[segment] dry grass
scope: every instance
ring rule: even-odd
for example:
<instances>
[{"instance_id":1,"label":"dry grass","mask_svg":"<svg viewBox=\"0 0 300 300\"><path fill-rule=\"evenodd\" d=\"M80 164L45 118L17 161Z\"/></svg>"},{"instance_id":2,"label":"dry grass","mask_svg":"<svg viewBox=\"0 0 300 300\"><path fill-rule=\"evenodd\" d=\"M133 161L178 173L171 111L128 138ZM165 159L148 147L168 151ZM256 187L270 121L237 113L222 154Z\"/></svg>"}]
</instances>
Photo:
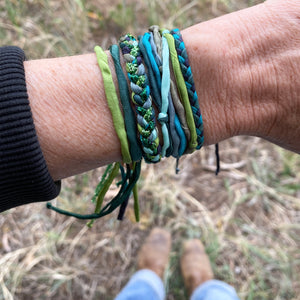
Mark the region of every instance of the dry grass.
<instances>
[{"instance_id":1,"label":"dry grass","mask_svg":"<svg viewBox=\"0 0 300 300\"><path fill-rule=\"evenodd\" d=\"M58 215L46 209L44 204L33 204L17 208L0 215L0 299L112 299L126 282L135 269L135 258L142 241L153 226L165 226L173 235L173 249L165 280L168 292L168 299L185 299L178 263L182 241L187 238L196 237L203 241L210 256L216 277L234 285L241 299L299 299L300 291L300 167L299 156L283 150L257 138L237 137L220 144L221 165L222 171L217 178L214 174L214 148L210 147L180 160L180 175L174 175L175 162L171 159L154 166L144 166L140 183L141 221L135 224L132 204L128 209L125 220L121 222L116 221L116 213L97 221L92 229L88 229L84 222ZM50 57L60 55L70 55L90 51L97 42L106 47L125 31L141 33L151 24L156 23L170 27L177 26L181 28L262 1L228 0L171 1L69 0L3 0L0 4L0 35L2 44L15 44L24 48L29 58ZM59 206L79 212L92 210L90 199L102 170L100 169L64 181Z\"/></svg>"}]
</instances>

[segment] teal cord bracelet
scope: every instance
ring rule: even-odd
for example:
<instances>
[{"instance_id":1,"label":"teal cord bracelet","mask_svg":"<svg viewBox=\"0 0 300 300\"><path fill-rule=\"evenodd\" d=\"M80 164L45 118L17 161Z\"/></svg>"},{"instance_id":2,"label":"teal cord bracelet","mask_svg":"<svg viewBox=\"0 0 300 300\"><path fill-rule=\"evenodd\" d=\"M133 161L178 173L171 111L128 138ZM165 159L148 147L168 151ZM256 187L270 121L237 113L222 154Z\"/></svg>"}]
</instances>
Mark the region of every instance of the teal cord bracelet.
<instances>
[{"instance_id":1,"label":"teal cord bracelet","mask_svg":"<svg viewBox=\"0 0 300 300\"><path fill-rule=\"evenodd\" d=\"M172 102L174 106L176 114L177 115L188 144L190 140L190 132L187 123L185 114L185 110L181 102L175 85L170 76L169 57L169 47L166 38L160 34L160 29L158 25L153 25L148 29L151 31L150 44L154 43L154 46L152 46L153 53L156 61L160 69L167 70L169 76L166 76L166 80L170 81L170 90L169 88L171 94ZM161 59L168 64L162 67ZM189 153L189 149L187 146L184 153ZM162 75L162 85L164 85L164 79ZM167 53L168 57L162 52ZM162 97L163 98L163 91L161 91ZM165 50L162 49L165 48Z\"/></svg>"},{"instance_id":2,"label":"teal cord bracelet","mask_svg":"<svg viewBox=\"0 0 300 300\"><path fill-rule=\"evenodd\" d=\"M156 81L159 89L161 88L161 77L160 72L154 57L153 54L151 45L150 41L151 35L149 32L146 32L142 37L142 42L146 50L151 67L155 76Z\"/></svg>"},{"instance_id":3,"label":"teal cord bracelet","mask_svg":"<svg viewBox=\"0 0 300 300\"><path fill-rule=\"evenodd\" d=\"M154 25L149 28L150 32L151 31L150 35L150 39L151 49L156 62L158 68L162 76L161 81L162 79L161 93L162 105L161 112L168 115L168 123L167 123L169 134L169 146L166 150L165 156L168 157L172 155L176 157L178 154L178 148L180 143L179 138L176 131L175 124L175 115L176 113L174 109L172 100L169 96L169 89L167 85L163 81L163 69L162 60L161 55L162 57L161 38L160 34L158 31L158 25Z\"/></svg>"},{"instance_id":4,"label":"teal cord bracelet","mask_svg":"<svg viewBox=\"0 0 300 300\"><path fill-rule=\"evenodd\" d=\"M162 41L162 87L161 89L162 99L164 99L163 104L165 100L170 95L171 98L170 89L170 78L169 57L169 50L167 41L163 36ZM175 127L180 139L180 143L177 156L174 156L177 158L183 155L184 152L187 146L187 143L186 138L181 126L180 122L176 113L175 114Z\"/></svg>"},{"instance_id":5,"label":"teal cord bracelet","mask_svg":"<svg viewBox=\"0 0 300 300\"><path fill-rule=\"evenodd\" d=\"M136 40L133 36L128 34L121 38L119 44L125 60L126 62L126 69L128 73L128 77L131 83L132 97L132 102L136 105L137 119L137 125L143 147L143 155L146 162L151 163L155 163L159 162L161 157L160 152L161 151L159 143L158 131L155 124L155 113L152 104L152 100L144 65L142 63L142 59L140 55L140 51Z\"/></svg>"},{"instance_id":6,"label":"teal cord bracelet","mask_svg":"<svg viewBox=\"0 0 300 300\"><path fill-rule=\"evenodd\" d=\"M161 56L158 54L156 45L154 40L154 36L152 32L151 31L149 40L151 47L152 53L154 57L154 59L160 72L161 72L160 66L161 67L162 65Z\"/></svg>"},{"instance_id":7,"label":"teal cord bracelet","mask_svg":"<svg viewBox=\"0 0 300 300\"><path fill-rule=\"evenodd\" d=\"M162 73L161 86L161 91L162 105L161 112L167 114L169 104L168 97L170 93L170 79L169 56L169 51L167 42L165 38L162 39L162 61L157 52L156 46L155 46L153 33L149 33L150 37L149 37L151 48L152 48L153 62L155 61ZM175 121L175 128L177 132L180 139L180 144L178 148L178 152L172 155L177 158L183 155L187 145L187 141L180 122L175 110L174 123Z\"/></svg>"},{"instance_id":8,"label":"teal cord bracelet","mask_svg":"<svg viewBox=\"0 0 300 300\"><path fill-rule=\"evenodd\" d=\"M120 64L120 58L119 47L116 45L112 45L110 48L110 52L113 59L116 73L118 81L120 95L120 99L122 104L124 115L125 124L127 133L127 137L129 142L129 147L132 161L140 161L142 158L142 151L138 142L136 134L137 130L135 119L135 115L132 108L130 104L130 99L128 86L125 75L124 76L123 70Z\"/></svg>"},{"instance_id":9,"label":"teal cord bracelet","mask_svg":"<svg viewBox=\"0 0 300 300\"><path fill-rule=\"evenodd\" d=\"M138 44L140 52L146 67L147 67L148 75L147 77L149 81L150 91L151 97L158 110L160 111L161 105L162 105L160 91L157 84L153 70L149 59L148 54L142 40L142 36L137 37L139 38Z\"/></svg>"},{"instance_id":10,"label":"teal cord bracelet","mask_svg":"<svg viewBox=\"0 0 300 300\"><path fill-rule=\"evenodd\" d=\"M169 60L169 56L168 45L163 45L162 53L163 65L156 49L154 42L153 33L145 33L142 40L146 50L144 56L145 61L148 68L148 71L152 78L152 69L155 69L156 76L158 85L162 86L161 87L161 107L159 107L160 114L159 112L158 120L163 119L168 117L167 112L169 104L168 97L170 90L170 77ZM176 112L174 114L174 127L180 140L180 144L175 142L175 147L173 149L172 155L176 158L180 157L184 152L186 148L187 142ZM162 78L158 77L160 72L159 69L161 70L162 74ZM163 128L162 126L162 132L164 133ZM156 90L156 87L153 88Z\"/></svg>"},{"instance_id":11,"label":"teal cord bracelet","mask_svg":"<svg viewBox=\"0 0 300 300\"><path fill-rule=\"evenodd\" d=\"M160 89L161 81L160 76L160 72L157 66L152 54L151 45L148 40L149 35L139 36L139 46L148 70L149 80L151 88L152 99L156 103L159 113L157 119L161 125L161 129L163 137L163 143L161 151L161 157L165 157L167 149L169 148L170 144L168 124L168 119L167 110L163 106ZM156 68L156 71L154 72L153 68ZM164 108L165 112L162 111Z\"/></svg>"}]
</instances>

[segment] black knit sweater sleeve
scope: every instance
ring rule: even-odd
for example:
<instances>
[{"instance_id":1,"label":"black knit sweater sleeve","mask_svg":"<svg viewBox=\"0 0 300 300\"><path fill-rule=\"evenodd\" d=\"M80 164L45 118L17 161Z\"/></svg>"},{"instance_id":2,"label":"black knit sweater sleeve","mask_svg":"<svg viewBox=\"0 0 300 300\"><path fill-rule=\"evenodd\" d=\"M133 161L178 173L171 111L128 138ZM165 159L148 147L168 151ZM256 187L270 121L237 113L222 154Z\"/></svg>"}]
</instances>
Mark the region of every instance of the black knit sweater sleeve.
<instances>
[{"instance_id":1,"label":"black knit sweater sleeve","mask_svg":"<svg viewBox=\"0 0 300 300\"><path fill-rule=\"evenodd\" d=\"M24 204L34 202L51 200L57 196L60 190L60 182L54 182L49 174L46 163L41 150L36 133L28 100L23 62L25 58L24 53L20 48L9 46L7 47L0 47L0 212Z\"/></svg>"}]
</instances>

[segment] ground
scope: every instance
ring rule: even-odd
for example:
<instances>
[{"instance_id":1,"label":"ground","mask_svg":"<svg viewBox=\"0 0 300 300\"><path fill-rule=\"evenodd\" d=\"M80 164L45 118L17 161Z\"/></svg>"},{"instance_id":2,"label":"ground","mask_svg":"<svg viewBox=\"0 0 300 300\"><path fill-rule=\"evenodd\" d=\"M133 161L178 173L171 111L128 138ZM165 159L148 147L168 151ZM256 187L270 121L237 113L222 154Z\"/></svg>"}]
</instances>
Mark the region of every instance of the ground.
<instances>
[{"instance_id":1,"label":"ground","mask_svg":"<svg viewBox=\"0 0 300 300\"><path fill-rule=\"evenodd\" d=\"M0 299L113 299L135 270L135 260L137 252L145 237L154 226L162 226L171 232L173 245L170 262L165 278L168 295L167 299L186 299L178 263L182 243L185 239L195 237L202 240L210 257L216 278L226 281L235 287L241 299L280 299L293 300L300 299L300 161L299 156L255 137L236 137L220 143L221 171L217 177L214 173L215 165L214 146L209 147L180 159L180 173L175 175L175 162L172 158L155 165L143 165L139 188L141 219L139 223L135 223L132 202L130 204L123 222L116 221L116 213L96 221L90 230L85 222L59 215L46 209L45 203L33 204L13 209L0 215ZM13 44L22 47L30 59L68 55L90 52L97 43L106 48L124 32L143 33L152 23L171 28L176 27L183 28L232 11L256 4L263 1L229 0L167 1L107 0L1 0L0 5L0 45ZM99 169L64 180L61 194L54 203L66 209L83 213L92 211L91 197L104 169ZM117 190L115 184L107 197L112 197Z\"/></svg>"}]
</instances>

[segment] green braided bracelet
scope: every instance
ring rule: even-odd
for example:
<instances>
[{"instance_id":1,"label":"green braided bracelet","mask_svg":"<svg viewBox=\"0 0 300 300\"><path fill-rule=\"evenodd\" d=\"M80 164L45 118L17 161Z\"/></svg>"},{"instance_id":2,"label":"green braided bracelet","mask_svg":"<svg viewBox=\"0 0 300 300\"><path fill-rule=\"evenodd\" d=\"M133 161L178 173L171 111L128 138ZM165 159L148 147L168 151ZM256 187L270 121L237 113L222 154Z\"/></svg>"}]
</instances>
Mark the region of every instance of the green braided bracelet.
<instances>
[{"instance_id":1,"label":"green braided bracelet","mask_svg":"<svg viewBox=\"0 0 300 300\"><path fill-rule=\"evenodd\" d=\"M160 152L161 151L159 143L158 131L155 122L155 113L152 104L152 99L150 94L150 90L146 73L145 68L142 62L141 54L136 39L131 35L127 34L119 39L119 45L123 54L126 64L126 68L130 82L130 86L132 91L132 100L135 105L137 114L137 125L143 147L143 155L146 162L151 163L155 163L159 162L161 157Z\"/></svg>"}]
</instances>

